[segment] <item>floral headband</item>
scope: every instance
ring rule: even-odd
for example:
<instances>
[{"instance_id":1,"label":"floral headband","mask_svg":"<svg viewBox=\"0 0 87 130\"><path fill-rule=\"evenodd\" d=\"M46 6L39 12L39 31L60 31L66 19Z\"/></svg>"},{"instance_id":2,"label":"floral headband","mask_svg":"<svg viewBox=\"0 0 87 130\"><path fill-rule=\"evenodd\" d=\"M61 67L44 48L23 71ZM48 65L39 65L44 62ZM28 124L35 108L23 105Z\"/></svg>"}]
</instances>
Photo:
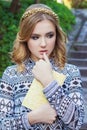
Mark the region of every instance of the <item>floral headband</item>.
<instances>
[{"instance_id":1,"label":"floral headband","mask_svg":"<svg viewBox=\"0 0 87 130\"><path fill-rule=\"evenodd\" d=\"M23 14L22 19L22 21L28 17L33 15L34 14L38 12L41 12L49 15L52 16L57 20L58 20L58 18L57 14L52 11L52 10L45 8L34 8L32 9L31 9Z\"/></svg>"}]
</instances>

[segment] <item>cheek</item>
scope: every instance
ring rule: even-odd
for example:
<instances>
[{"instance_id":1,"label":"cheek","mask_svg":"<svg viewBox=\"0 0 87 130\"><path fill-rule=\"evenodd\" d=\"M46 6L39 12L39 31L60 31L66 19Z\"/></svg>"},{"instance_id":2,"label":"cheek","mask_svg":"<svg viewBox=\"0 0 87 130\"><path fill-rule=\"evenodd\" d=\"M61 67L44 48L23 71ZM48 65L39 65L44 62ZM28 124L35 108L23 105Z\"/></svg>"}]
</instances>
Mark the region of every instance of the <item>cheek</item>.
<instances>
[{"instance_id":1,"label":"cheek","mask_svg":"<svg viewBox=\"0 0 87 130\"><path fill-rule=\"evenodd\" d=\"M34 49L32 44L28 42L27 44L28 48L31 53L33 52L33 48Z\"/></svg>"},{"instance_id":2,"label":"cheek","mask_svg":"<svg viewBox=\"0 0 87 130\"><path fill-rule=\"evenodd\" d=\"M28 44L28 49L29 49L31 53L35 52L35 46L29 45Z\"/></svg>"},{"instance_id":3,"label":"cheek","mask_svg":"<svg viewBox=\"0 0 87 130\"><path fill-rule=\"evenodd\" d=\"M30 39L27 44L28 44L28 49L31 50L33 49L35 45L34 44Z\"/></svg>"},{"instance_id":4,"label":"cheek","mask_svg":"<svg viewBox=\"0 0 87 130\"><path fill-rule=\"evenodd\" d=\"M29 50L34 47L32 45L28 43L28 46Z\"/></svg>"},{"instance_id":5,"label":"cheek","mask_svg":"<svg viewBox=\"0 0 87 130\"><path fill-rule=\"evenodd\" d=\"M51 40L53 41L50 41L49 46L50 49L53 49L55 45L55 40Z\"/></svg>"}]
</instances>

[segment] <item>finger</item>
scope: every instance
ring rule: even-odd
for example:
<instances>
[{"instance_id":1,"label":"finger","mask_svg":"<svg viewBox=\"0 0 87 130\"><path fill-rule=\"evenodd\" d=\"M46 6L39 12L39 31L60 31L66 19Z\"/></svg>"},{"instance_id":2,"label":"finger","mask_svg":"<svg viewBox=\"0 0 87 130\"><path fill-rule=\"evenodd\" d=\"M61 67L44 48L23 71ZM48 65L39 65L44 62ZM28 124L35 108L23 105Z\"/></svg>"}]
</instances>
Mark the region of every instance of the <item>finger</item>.
<instances>
[{"instance_id":1,"label":"finger","mask_svg":"<svg viewBox=\"0 0 87 130\"><path fill-rule=\"evenodd\" d=\"M43 53L44 59L45 61L49 63L49 59L46 54L47 53Z\"/></svg>"}]
</instances>

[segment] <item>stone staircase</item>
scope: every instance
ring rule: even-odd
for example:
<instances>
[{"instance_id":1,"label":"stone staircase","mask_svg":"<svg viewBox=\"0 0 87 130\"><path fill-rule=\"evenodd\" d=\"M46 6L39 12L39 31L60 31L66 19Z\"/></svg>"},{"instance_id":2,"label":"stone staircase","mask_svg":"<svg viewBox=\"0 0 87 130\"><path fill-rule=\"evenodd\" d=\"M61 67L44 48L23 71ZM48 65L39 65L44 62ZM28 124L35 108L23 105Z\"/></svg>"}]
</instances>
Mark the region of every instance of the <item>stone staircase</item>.
<instances>
[{"instance_id":1,"label":"stone staircase","mask_svg":"<svg viewBox=\"0 0 87 130\"><path fill-rule=\"evenodd\" d=\"M68 63L73 64L77 66L78 66L79 69L81 74L82 81L83 83L82 84L84 93L85 105L85 114L86 112L84 122L85 122L81 129L82 130L87 130L87 43L78 43L79 42L72 44L73 45L69 48L68 55Z\"/></svg>"},{"instance_id":2,"label":"stone staircase","mask_svg":"<svg viewBox=\"0 0 87 130\"><path fill-rule=\"evenodd\" d=\"M68 63L74 64L74 65L78 66L78 67L80 70L83 83L83 88L86 88L87 84L87 43L75 43L74 45L73 43L69 51L68 56Z\"/></svg>"}]
</instances>

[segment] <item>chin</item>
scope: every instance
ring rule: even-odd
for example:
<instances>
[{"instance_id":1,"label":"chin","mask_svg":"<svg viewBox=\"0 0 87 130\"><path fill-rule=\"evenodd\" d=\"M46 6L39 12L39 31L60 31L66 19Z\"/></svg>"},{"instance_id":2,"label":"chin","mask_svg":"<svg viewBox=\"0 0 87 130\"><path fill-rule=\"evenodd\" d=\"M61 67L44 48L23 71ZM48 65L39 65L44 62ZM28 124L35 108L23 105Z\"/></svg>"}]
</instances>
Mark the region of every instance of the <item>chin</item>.
<instances>
[{"instance_id":1,"label":"chin","mask_svg":"<svg viewBox=\"0 0 87 130\"><path fill-rule=\"evenodd\" d=\"M40 56L39 59L43 59L43 56Z\"/></svg>"}]
</instances>

